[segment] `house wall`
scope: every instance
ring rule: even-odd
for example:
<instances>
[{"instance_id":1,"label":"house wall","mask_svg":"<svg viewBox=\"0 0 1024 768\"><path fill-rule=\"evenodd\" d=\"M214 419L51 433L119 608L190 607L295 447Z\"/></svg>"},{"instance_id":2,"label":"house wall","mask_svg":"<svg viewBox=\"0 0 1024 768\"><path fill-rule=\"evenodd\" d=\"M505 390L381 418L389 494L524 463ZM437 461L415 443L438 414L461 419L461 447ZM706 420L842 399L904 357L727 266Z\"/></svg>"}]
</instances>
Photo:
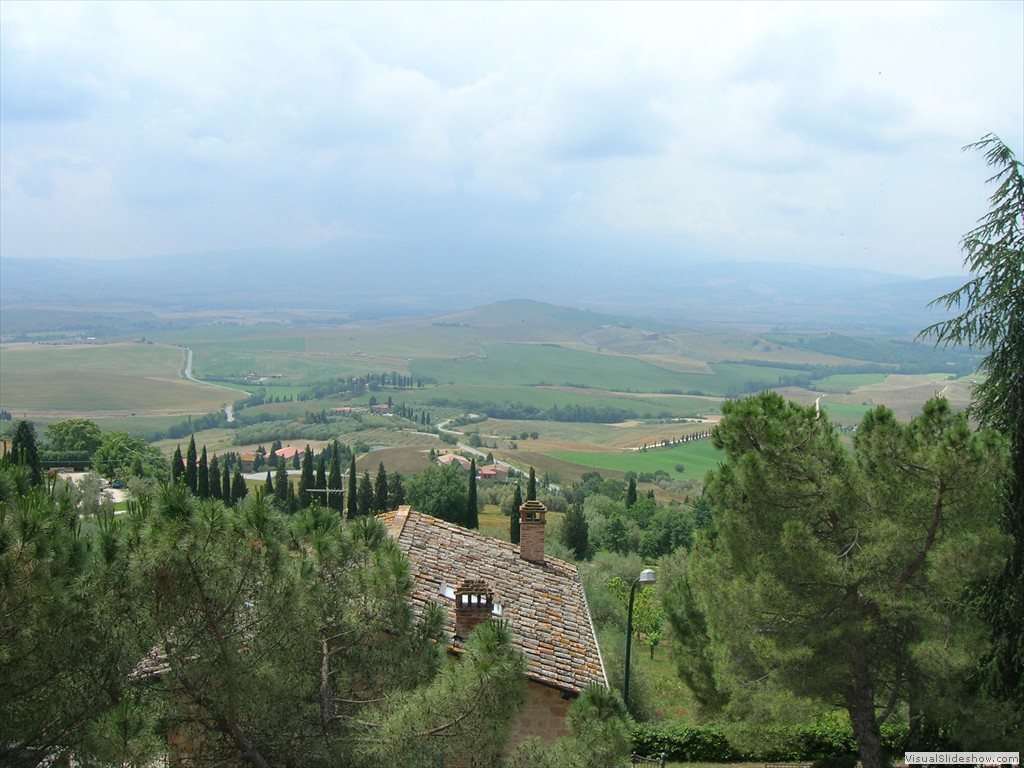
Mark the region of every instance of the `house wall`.
<instances>
[{"instance_id":1,"label":"house wall","mask_svg":"<svg viewBox=\"0 0 1024 768\"><path fill-rule=\"evenodd\" d=\"M564 699L562 691L528 680L527 700L520 711L510 738L510 744L515 744L530 736L536 736L547 744L568 734L565 718L572 699Z\"/></svg>"},{"instance_id":2,"label":"house wall","mask_svg":"<svg viewBox=\"0 0 1024 768\"><path fill-rule=\"evenodd\" d=\"M510 753L520 741L532 736L537 737L545 744L550 743L568 734L565 719L571 700L562 698L562 692L528 679L527 699L519 713L510 735L505 753ZM448 757L444 763L444 768L477 768L480 764L470 756Z\"/></svg>"}]
</instances>

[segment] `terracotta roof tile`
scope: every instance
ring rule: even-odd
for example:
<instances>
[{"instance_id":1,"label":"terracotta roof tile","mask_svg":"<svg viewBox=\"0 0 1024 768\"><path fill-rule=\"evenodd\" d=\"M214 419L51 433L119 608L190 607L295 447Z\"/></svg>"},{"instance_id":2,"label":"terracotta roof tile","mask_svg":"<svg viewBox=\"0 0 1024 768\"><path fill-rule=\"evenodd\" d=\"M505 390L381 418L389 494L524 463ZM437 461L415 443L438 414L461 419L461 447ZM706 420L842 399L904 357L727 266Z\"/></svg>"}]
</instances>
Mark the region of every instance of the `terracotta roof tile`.
<instances>
[{"instance_id":1,"label":"terracotta roof tile","mask_svg":"<svg viewBox=\"0 0 1024 768\"><path fill-rule=\"evenodd\" d=\"M466 580L484 581L494 593L495 610L501 610L501 618L508 621L516 643L526 657L528 677L575 694L592 684L607 685L603 664L577 568L573 564L552 558L541 564L523 560L516 545L405 508L379 516L410 562L414 584L412 599L414 611L421 613L427 604L433 602L446 609L446 636L453 639L455 625L453 591ZM442 594L447 586L450 596Z\"/></svg>"}]
</instances>

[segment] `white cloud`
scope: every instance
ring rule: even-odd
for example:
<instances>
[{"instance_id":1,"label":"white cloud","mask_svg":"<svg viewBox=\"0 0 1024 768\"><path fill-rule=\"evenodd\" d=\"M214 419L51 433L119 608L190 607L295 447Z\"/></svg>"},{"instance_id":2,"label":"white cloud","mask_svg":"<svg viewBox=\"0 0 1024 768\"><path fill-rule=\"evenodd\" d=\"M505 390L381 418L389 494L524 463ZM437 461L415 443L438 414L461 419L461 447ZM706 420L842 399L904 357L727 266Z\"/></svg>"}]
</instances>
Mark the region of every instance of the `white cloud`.
<instances>
[{"instance_id":1,"label":"white cloud","mask_svg":"<svg viewBox=\"0 0 1024 768\"><path fill-rule=\"evenodd\" d=\"M742 258L757 254L892 268L895 256L909 273L944 274L959 271L958 237L980 212L986 174L980 158L959 154L959 146L994 130L1021 152L1024 108L1024 10L1015 3L125 3L53 4L7 0L0 7L3 138L0 144L3 255L129 256L272 244L302 246L342 237L430 237L522 232L566 244L573 238L633 238L637 250L658 242L662 252L696 247L708 257ZM60 219L65 226L40 234L41 222Z\"/></svg>"}]
</instances>

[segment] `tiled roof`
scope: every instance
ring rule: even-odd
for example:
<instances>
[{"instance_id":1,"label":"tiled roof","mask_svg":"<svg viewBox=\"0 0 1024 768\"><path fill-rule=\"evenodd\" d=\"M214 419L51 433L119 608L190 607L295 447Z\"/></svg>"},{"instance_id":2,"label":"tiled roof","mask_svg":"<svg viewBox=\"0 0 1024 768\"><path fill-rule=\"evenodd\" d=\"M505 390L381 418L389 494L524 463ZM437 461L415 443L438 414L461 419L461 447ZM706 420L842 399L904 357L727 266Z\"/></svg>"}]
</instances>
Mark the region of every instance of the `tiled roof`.
<instances>
[{"instance_id":1,"label":"tiled roof","mask_svg":"<svg viewBox=\"0 0 1024 768\"><path fill-rule=\"evenodd\" d=\"M446 618L445 636L458 648L454 635L455 621L454 592L465 580L484 581L494 593L495 612L508 621L516 643L525 655L528 676L537 681L576 694L592 684L608 685L577 567L569 563L549 557L544 564L520 559L518 546L404 507L379 516L410 562L414 584L412 598L414 611L421 613L427 603L433 602L445 608Z\"/></svg>"}]
</instances>

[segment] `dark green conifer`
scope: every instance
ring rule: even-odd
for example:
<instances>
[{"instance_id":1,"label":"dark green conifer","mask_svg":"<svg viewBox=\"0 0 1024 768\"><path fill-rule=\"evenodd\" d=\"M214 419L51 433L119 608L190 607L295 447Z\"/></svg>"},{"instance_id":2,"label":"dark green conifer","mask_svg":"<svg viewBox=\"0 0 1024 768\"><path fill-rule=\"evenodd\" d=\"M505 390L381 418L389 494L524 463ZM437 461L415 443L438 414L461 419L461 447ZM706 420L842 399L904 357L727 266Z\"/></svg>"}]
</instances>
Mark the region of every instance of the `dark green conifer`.
<instances>
[{"instance_id":1,"label":"dark green conifer","mask_svg":"<svg viewBox=\"0 0 1024 768\"><path fill-rule=\"evenodd\" d=\"M34 425L30 421L21 420L18 425L12 440L11 449L15 463L28 467L30 481L31 485L41 485L43 477L39 456Z\"/></svg>"},{"instance_id":2,"label":"dark green conifer","mask_svg":"<svg viewBox=\"0 0 1024 768\"><path fill-rule=\"evenodd\" d=\"M232 504L236 504L247 496L248 490L243 476L240 470L236 469L233 477L231 491L231 498Z\"/></svg>"},{"instance_id":3,"label":"dark green conifer","mask_svg":"<svg viewBox=\"0 0 1024 768\"><path fill-rule=\"evenodd\" d=\"M219 461L218 457L215 453L209 461L209 494L211 498L218 499L222 498L221 478Z\"/></svg>"},{"instance_id":4,"label":"dark green conifer","mask_svg":"<svg viewBox=\"0 0 1024 768\"><path fill-rule=\"evenodd\" d=\"M185 484L195 495L198 491L198 465L196 444L193 434L188 444L185 462Z\"/></svg>"},{"instance_id":5,"label":"dark green conifer","mask_svg":"<svg viewBox=\"0 0 1024 768\"><path fill-rule=\"evenodd\" d=\"M347 500L347 518L352 519L359 515L358 502L357 485L358 479L356 473L356 466L355 455L354 452L351 458L348 477Z\"/></svg>"},{"instance_id":6,"label":"dark green conifer","mask_svg":"<svg viewBox=\"0 0 1024 768\"><path fill-rule=\"evenodd\" d=\"M315 487L314 461L312 451L308 443L304 449L301 465L301 472L298 489L299 502L300 508L305 508L309 506L311 502L313 494L309 494L308 490Z\"/></svg>"},{"instance_id":7,"label":"dark green conifer","mask_svg":"<svg viewBox=\"0 0 1024 768\"><path fill-rule=\"evenodd\" d=\"M510 520L510 540L512 544L520 544L520 534L521 528L520 511L523 501L520 487L517 481L514 492Z\"/></svg>"},{"instance_id":8,"label":"dark green conifer","mask_svg":"<svg viewBox=\"0 0 1024 768\"><path fill-rule=\"evenodd\" d=\"M477 488L476 484L477 476L475 458L472 458L469 474L467 494L466 527L473 529L479 529L479 514L477 496Z\"/></svg>"},{"instance_id":9,"label":"dark green conifer","mask_svg":"<svg viewBox=\"0 0 1024 768\"><path fill-rule=\"evenodd\" d=\"M330 491L328 494L327 504L330 508L339 512L343 510L342 476L340 468L340 459L339 452L337 448L337 441L335 441L334 448L331 453L330 466L330 470L327 481L327 486Z\"/></svg>"},{"instance_id":10,"label":"dark green conifer","mask_svg":"<svg viewBox=\"0 0 1024 768\"><path fill-rule=\"evenodd\" d=\"M175 450L172 458L171 467L171 475L172 483L176 485L180 481L182 481L185 475L185 466L179 444Z\"/></svg>"},{"instance_id":11,"label":"dark green conifer","mask_svg":"<svg viewBox=\"0 0 1024 768\"><path fill-rule=\"evenodd\" d=\"M210 481L207 450L205 444L202 449L198 465L198 478L197 480L198 494L201 498L208 498L210 495Z\"/></svg>"},{"instance_id":12,"label":"dark green conifer","mask_svg":"<svg viewBox=\"0 0 1024 768\"><path fill-rule=\"evenodd\" d=\"M377 474L374 483L374 492L373 513L377 514L388 511L388 479L386 470L383 462L380 462Z\"/></svg>"}]
</instances>

